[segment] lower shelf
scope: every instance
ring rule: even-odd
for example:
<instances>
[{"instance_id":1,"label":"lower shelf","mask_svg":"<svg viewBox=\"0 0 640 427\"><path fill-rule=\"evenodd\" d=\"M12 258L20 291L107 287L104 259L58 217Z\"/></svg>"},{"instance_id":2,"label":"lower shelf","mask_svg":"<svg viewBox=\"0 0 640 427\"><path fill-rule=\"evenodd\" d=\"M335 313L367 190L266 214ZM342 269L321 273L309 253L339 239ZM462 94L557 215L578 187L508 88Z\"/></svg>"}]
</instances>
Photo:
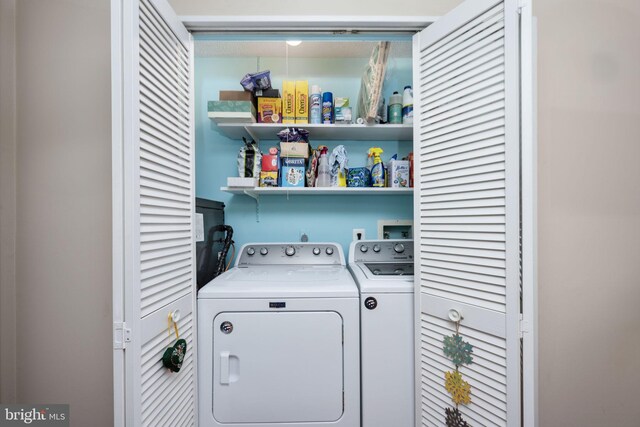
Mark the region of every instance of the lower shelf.
<instances>
[{"instance_id":1,"label":"lower shelf","mask_svg":"<svg viewBox=\"0 0 640 427\"><path fill-rule=\"evenodd\" d=\"M262 187L252 188L230 187L221 187L221 191L237 194L243 194L255 197L265 195L367 195L376 196L381 195L409 195L413 193L413 188L379 188L365 187L361 188L355 187L331 187L327 188L307 187Z\"/></svg>"}]
</instances>

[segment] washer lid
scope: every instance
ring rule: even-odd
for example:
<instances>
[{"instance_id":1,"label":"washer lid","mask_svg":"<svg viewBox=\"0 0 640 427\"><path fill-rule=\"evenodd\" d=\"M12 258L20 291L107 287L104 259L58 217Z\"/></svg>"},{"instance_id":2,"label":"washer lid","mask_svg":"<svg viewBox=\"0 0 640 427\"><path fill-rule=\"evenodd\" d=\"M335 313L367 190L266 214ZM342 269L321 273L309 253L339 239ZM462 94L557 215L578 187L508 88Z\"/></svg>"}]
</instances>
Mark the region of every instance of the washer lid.
<instances>
[{"instance_id":1,"label":"washer lid","mask_svg":"<svg viewBox=\"0 0 640 427\"><path fill-rule=\"evenodd\" d=\"M318 297L331 298L358 297L358 290L352 277L347 268L343 266L316 266L302 265L284 266L265 266L235 267L214 279L202 288L198 294L198 299L215 298L309 298Z\"/></svg>"},{"instance_id":2,"label":"washer lid","mask_svg":"<svg viewBox=\"0 0 640 427\"><path fill-rule=\"evenodd\" d=\"M372 263L356 262L350 264L349 267L358 286L361 294L380 293L414 293L414 287L413 263L407 263L402 266L396 263L387 263L383 269L380 263ZM403 273L410 270L412 274L391 274L400 268L402 267Z\"/></svg>"}]
</instances>

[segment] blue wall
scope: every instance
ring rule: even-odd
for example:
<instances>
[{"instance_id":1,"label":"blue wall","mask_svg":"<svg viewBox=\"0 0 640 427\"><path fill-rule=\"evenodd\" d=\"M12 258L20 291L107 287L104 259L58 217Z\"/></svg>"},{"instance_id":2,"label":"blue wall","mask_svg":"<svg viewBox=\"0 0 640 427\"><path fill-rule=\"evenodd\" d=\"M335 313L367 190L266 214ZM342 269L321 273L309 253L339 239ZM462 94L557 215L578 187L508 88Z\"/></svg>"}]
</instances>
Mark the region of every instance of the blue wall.
<instances>
[{"instance_id":1,"label":"blue wall","mask_svg":"<svg viewBox=\"0 0 640 427\"><path fill-rule=\"evenodd\" d=\"M280 89L286 70L284 58L201 58L195 57L196 113L196 196L225 202L226 223L232 226L237 248L247 242L299 241L301 232L307 233L310 241L333 241L341 243L347 255L353 228L365 228L367 238L377 238L377 220L382 219L412 219L412 196L347 196L343 195L331 196L314 195L296 196L262 196L259 205L259 222L256 221L256 203L251 197L221 192L228 176L238 176L236 157L242 141L229 139L219 132L216 124L207 117L207 101L219 99L218 90L242 90L239 81L242 76L259 69L271 69L273 86ZM309 80L309 85L319 84L323 91L332 91L334 96L349 96L354 108L367 58L319 59L289 59L289 79ZM353 141L317 141L310 134L312 146L328 145L330 150L340 144L346 145L350 167L365 166L368 147L379 146L385 150L384 161L397 152L400 159L412 150L410 142L385 141L381 142ZM407 59L391 60L385 87L385 100L395 90L401 91L405 84L411 84L411 62ZM278 140L259 142L263 153L271 146L277 145Z\"/></svg>"}]
</instances>

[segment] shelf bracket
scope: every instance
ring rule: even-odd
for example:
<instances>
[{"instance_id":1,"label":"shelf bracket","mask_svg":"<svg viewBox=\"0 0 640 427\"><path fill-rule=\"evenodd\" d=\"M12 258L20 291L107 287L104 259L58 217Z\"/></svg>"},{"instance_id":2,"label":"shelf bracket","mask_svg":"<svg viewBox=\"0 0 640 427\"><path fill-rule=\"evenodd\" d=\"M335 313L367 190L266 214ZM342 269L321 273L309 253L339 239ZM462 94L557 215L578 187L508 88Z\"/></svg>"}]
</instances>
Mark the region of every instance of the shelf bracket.
<instances>
[{"instance_id":1,"label":"shelf bracket","mask_svg":"<svg viewBox=\"0 0 640 427\"><path fill-rule=\"evenodd\" d=\"M257 143L259 143L260 142L258 137L256 135L250 128L249 126L244 126L244 129L245 131L251 138L253 140Z\"/></svg>"},{"instance_id":2,"label":"shelf bracket","mask_svg":"<svg viewBox=\"0 0 640 427\"><path fill-rule=\"evenodd\" d=\"M259 206L260 202L259 199L259 195L252 191L246 189L242 192L246 195L254 199L255 200L256 208L256 222L259 223L260 221L260 217Z\"/></svg>"}]
</instances>

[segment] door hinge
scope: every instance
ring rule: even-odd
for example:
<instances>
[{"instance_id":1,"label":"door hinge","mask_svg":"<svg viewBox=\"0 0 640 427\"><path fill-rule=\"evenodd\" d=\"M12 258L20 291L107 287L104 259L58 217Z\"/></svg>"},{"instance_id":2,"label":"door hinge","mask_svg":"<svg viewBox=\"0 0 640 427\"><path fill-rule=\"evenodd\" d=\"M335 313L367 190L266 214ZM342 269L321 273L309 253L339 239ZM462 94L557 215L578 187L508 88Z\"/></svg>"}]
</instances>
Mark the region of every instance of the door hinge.
<instances>
[{"instance_id":1,"label":"door hinge","mask_svg":"<svg viewBox=\"0 0 640 427\"><path fill-rule=\"evenodd\" d=\"M114 322L114 349L125 349L127 343L131 342L131 329L127 327L126 322Z\"/></svg>"},{"instance_id":2,"label":"door hinge","mask_svg":"<svg viewBox=\"0 0 640 427\"><path fill-rule=\"evenodd\" d=\"M524 334L530 332L530 326L528 321L524 319L523 314L519 314L519 337L523 339Z\"/></svg>"},{"instance_id":3,"label":"door hinge","mask_svg":"<svg viewBox=\"0 0 640 427\"><path fill-rule=\"evenodd\" d=\"M518 0L518 4L517 9L518 14L522 14L522 12L523 8L528 7L529 7L530 1L531 0Z\"/></svg>"}]
</instances>

